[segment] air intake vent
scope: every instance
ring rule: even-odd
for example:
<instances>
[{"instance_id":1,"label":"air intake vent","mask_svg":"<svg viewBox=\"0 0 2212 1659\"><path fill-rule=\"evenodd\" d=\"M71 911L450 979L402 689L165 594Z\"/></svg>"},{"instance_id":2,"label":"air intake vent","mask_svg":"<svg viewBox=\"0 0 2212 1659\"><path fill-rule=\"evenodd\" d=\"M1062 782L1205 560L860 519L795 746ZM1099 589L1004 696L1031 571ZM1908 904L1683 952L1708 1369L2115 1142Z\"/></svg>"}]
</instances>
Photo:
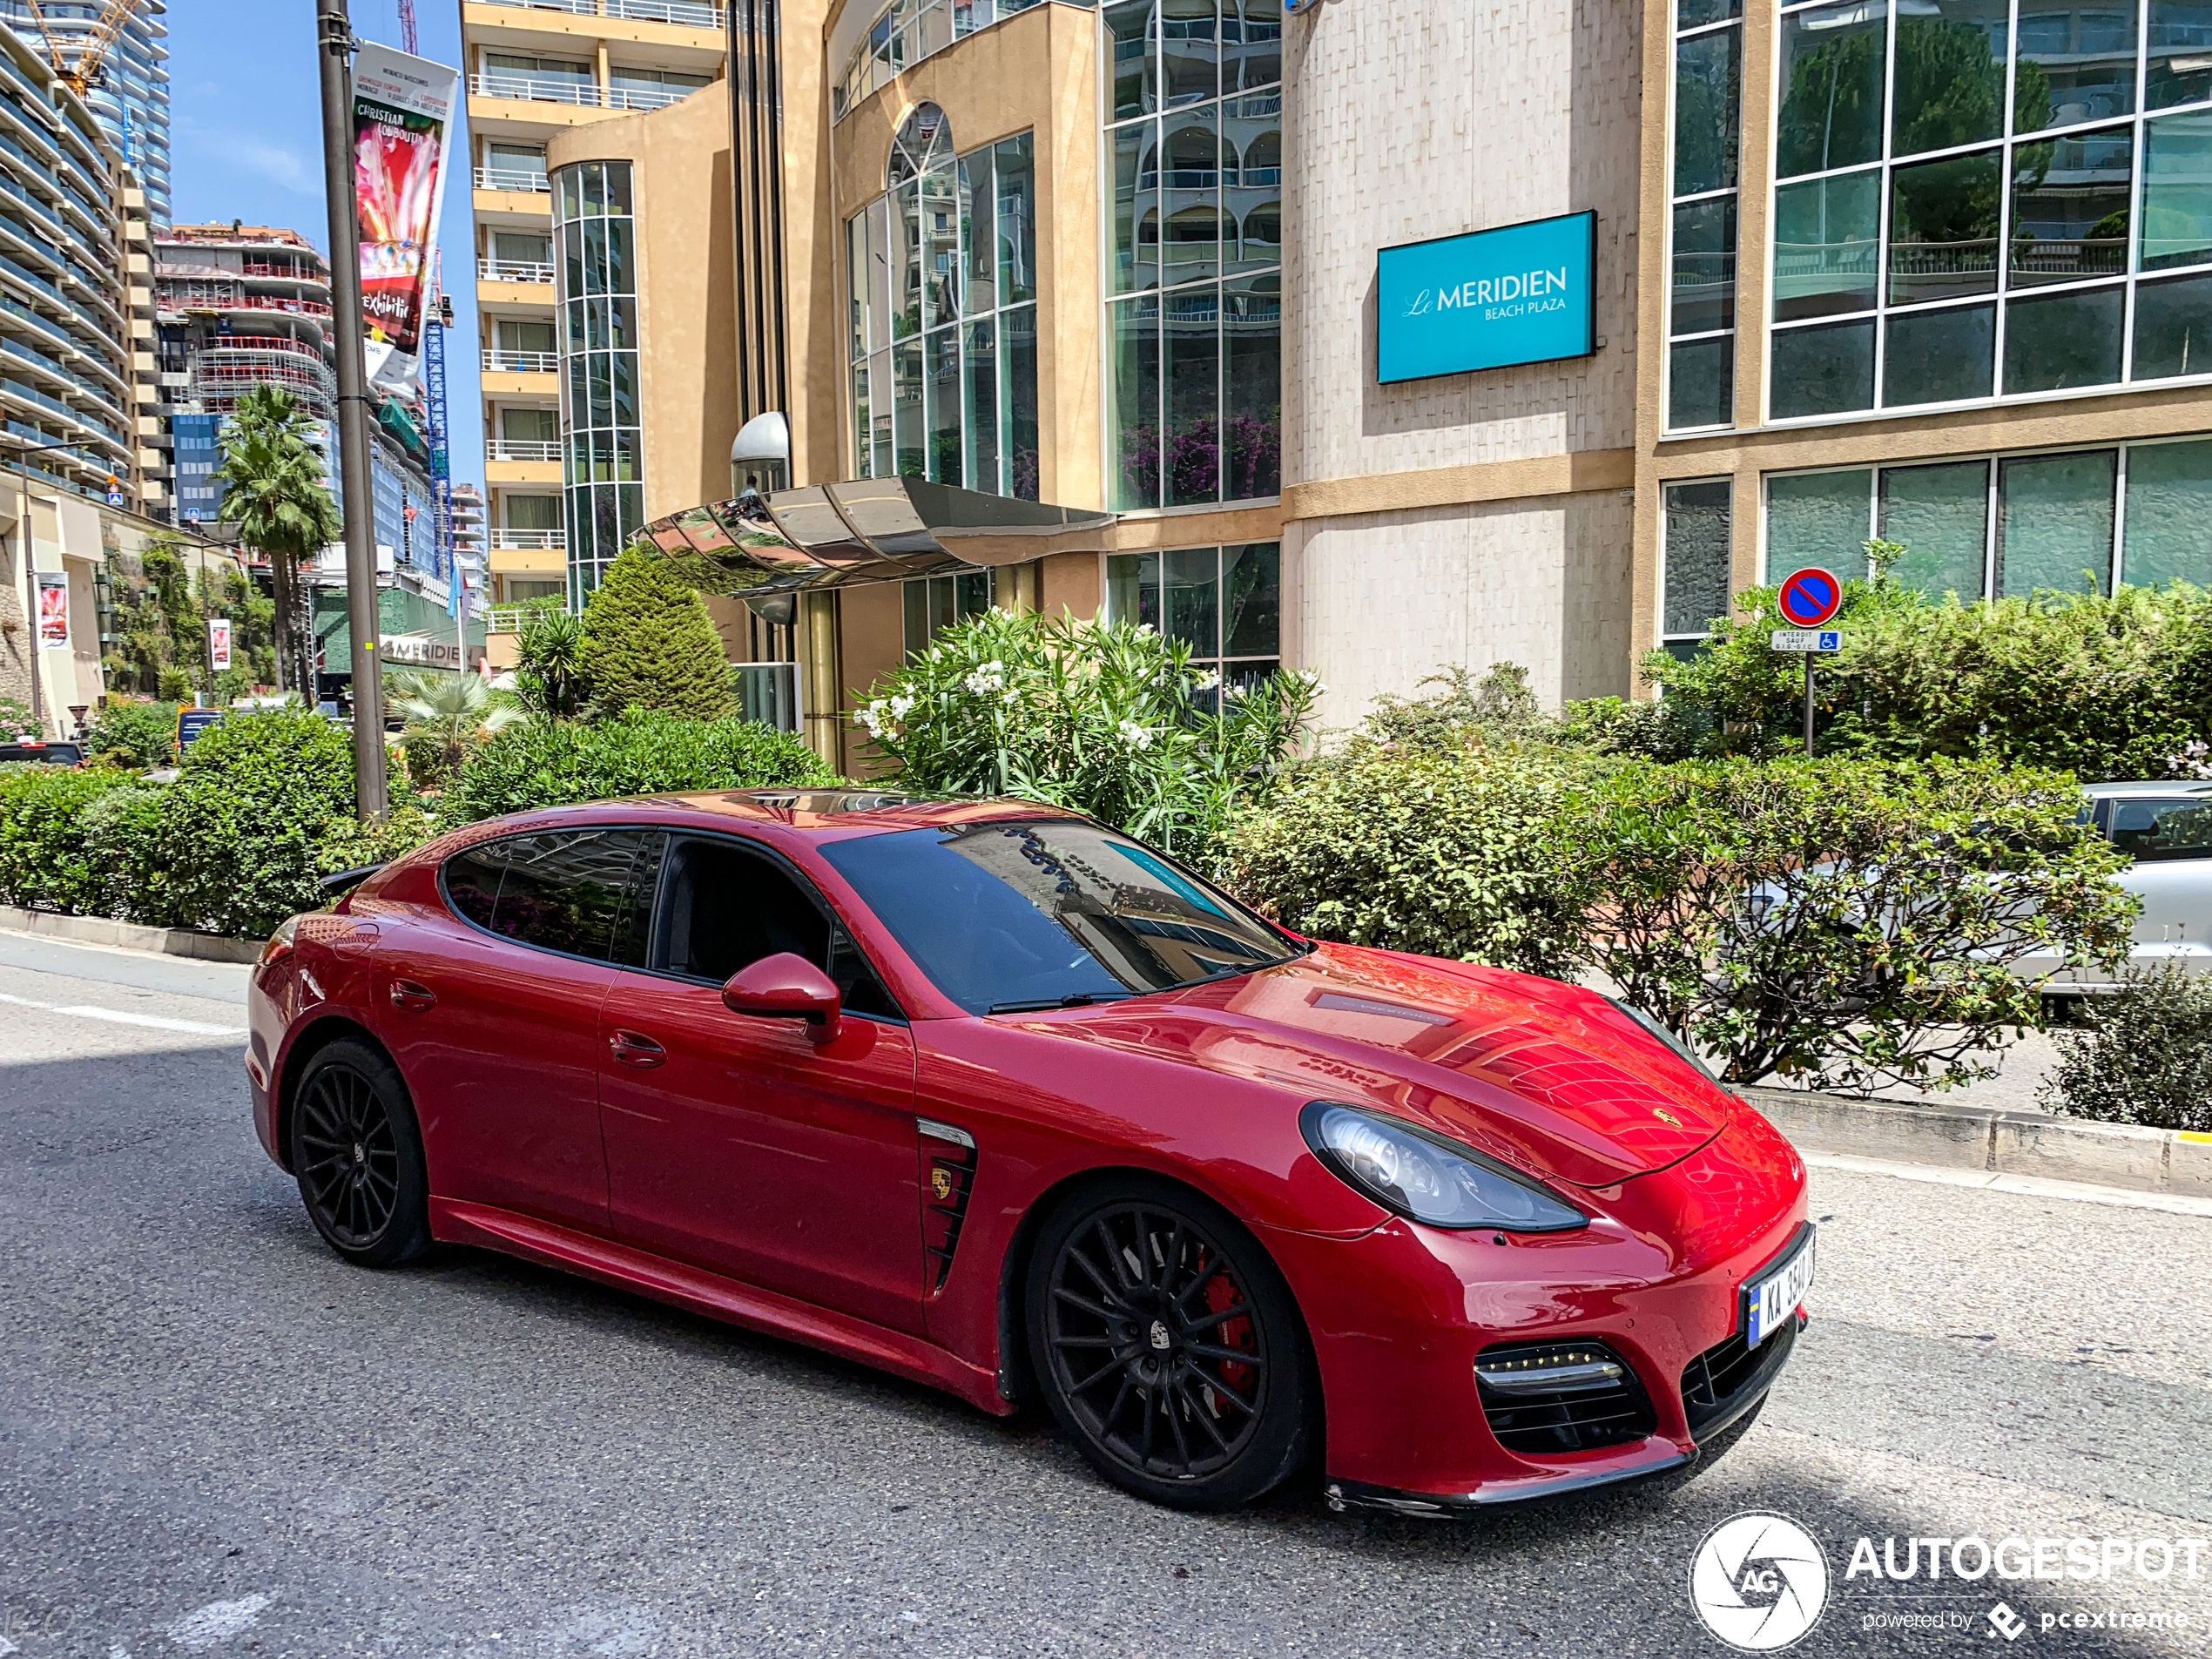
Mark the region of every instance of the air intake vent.
<instances>
[{"instance_id":1,"label":"air intake vent","mask_svg":"<svg viewBox=\"0 0 2212 1659\"><path fill-rule=\"evenodd\" d=\"M921 1119L920 1153L923 1231L926 1258L926 1286L932 1295L942 1287L951 1270L969 1199L976 1162L975 1141L965 1130Z\"/></svg>"},{"instance_id":2,"label":"air intake vent","mask_svg":"<svg viewBox=\"0 0 2212 1659\"><path fill-rule=\"evenodd\" d=\"M1649 1401L1631 1367L1602 1342L1500 1344L1482 1351L1474 1366L1480 1399L1490 1429L1505 1449L1525 1454L1548 1454L1594 1449L1640 1440L1654 1432L1655 1421Z\"/></svg>"},{"instance_id":3,"label":"air intake vent","mask_svg":"<svg viewBox=\"0 0 2212 1659\"><path fill-rule=\"evenodd\" d=\"M1706 1433L1734 1419L1769 1386L1792 1349L1801 1322L1791 1318L1757 1350L1748 1347L1742 1329L1691 1360L1683 1373L1682 1389L1686 1418L1693 1435Z\"/></svg>"}]
</instances>

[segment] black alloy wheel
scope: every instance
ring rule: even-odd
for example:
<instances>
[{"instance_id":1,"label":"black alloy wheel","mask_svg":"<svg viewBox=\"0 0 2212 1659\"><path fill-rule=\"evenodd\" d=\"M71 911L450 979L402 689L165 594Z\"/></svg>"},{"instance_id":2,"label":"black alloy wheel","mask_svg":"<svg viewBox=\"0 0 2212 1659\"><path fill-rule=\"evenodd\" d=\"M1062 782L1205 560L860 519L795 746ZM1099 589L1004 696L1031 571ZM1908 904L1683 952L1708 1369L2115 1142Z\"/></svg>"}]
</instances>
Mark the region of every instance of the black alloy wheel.
<instances>
[{"instance_id":1,"label":"black alloy wheel","mask_svg":"<svg viewBox=\"0 0 2212 1659\"><path fill-rule=\"evenodd\" d=\"M1056 1417L1099 1471L1130 1491L1179 1507L1222 1509L1255 1499L1293 1472L1312 1441L1307 1420L1318 1392L1311 1386L1301 1327L1286 1287L1257 1243L1224 1211L1165 1183L1146 1182L1064 1208L1043 1228L1031 1266L1029 1326L1034 1361Z\"/></svg>"},{"instance_id":2,"label":"black alloy wheel","mask_svg":"<svg viewBox=\"0 0 2212 1659\"><path fill-rule=\"evenodd\" d=\"M403 1082L388 1058L367 1043L342 1038L314 1055L300 1081L295 1100L293 1157L302 1199L318 1231L341 1257L364 1266L389 1266L419 1254L428 1246L428 1188L417 1123Z\"/></svg>"}]
</instances>

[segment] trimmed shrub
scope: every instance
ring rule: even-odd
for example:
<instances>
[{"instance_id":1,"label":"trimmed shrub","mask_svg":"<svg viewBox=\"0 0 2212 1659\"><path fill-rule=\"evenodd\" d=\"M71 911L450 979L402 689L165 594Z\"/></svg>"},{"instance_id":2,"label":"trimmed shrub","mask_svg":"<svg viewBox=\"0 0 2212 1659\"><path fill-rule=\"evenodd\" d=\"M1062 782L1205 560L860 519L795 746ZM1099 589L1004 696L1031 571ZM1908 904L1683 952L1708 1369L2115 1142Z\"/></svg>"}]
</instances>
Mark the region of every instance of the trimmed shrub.
<instances>
[{"instance_id":1,"label":"trimmed shrub","mask_svg":"<svg viewBox=\"0 0 2212 1659\"><path fill-rule=\"evenodd\" d=\"M632 547L616 559L585 606L579 665L598 712L615 716L638 708L711 721L733 711L732 679L718 635L698 594L659 553Z\"/></svg>"},{"instance_id":2,"label":"trimmed shrub","mask_svg":"<svg viewBox=\"0 0 2212 1659\"><path fill-rule=\"evenodd\" d=\"M2212 979L2188 974L2170 965L2156 974L2131 978L2121 991L2089 1000L2086 1029L2058 1032L2059 1062L2040 1088L2038 1102L2049 1110L2097 1121L2212 1133Z\"/></svg>"},{"instance_id":3,"label":"trimmed shrub","mask_svg":"<svg viewBox=\"0 0 2212 1659\"><path fill-rule=\"evenodd\" d=\"M174 761L178 704L167 702L115 699L101 709L89 726L89 752L122 766L139 769L166 766Z\"/></svg>"},{"instance_id":4,"label":"trimmed shrub","mask_svg":"<svg viewBox=\"0 0 2212 1659\"><path fill-rule=\"evenodd\" d=\"M1575 757L1533 745L1431 750L1391 745L1363 745L1345 758L1302 768L1269 810L1244 819L1230 834L1222 869L1228 886L1285 925L1313 936L1554 975L1569 972L1581 917L1560 822L1573 786Z\"/></svg>"},{"instance_id":5,"label":"trimmed shrub","mask_svg":"<svg viewBox=\"0 0 2212 1659\"><path fill-rule=\"evenodd\" d=\"M444 821L459 823L552 805L688 791L834 784L842 780L799 739L761 724L732 718L701 722L640 710L603 723L583 725L531 719L498 732L475 752L441 802Z\"/></svg>"},{"instance_id":6,"label":"trimmed shrub","mask_svg":"<svg viewBox=\"0 0 2212 1659\"><path fill-rule=\"evenodd\" d=\"M317 843L315 862L319 876L389 862L429 840L440 831L437 820L415 806L402 804L395 806L379 822L365 825L350 817L333 819Z\"/></svg>"},{"instance_id":7,"label":"trimmed shrub","mask_svg":"<svg viewBox=\"0 0 2212 1659\"><path fill-rule=\"evenodd\" d=\"M134 780L118 771L14 764L0 766L0 903L75 913L94 908L105 888L102 874L85 846L79 822L80 814L101 796L127 788Z\"/></svg>"},{"instance_id":8,"label":"trimmed shrub","mask_svg":"<svg viewBox=\"0 0 2212 1659\"><path fill-rule=\"evenodd\" d=\"M203 734L188 748L161 815L157 855L171 875L171 909L179 924L219 933L261 937L287 915L321 906L318 845L332 821L353 813L354 786L350 739L338 725L299 708L236 713Z\"/></svg>"},{"instance_id":9,"label":"trimmed shrub","mask_svg":"<svg viewBox=\"0 0 2212 1659\"><path fill-rule=\"evenodd\" d=\"M110 791L86 805L77 820L87 861L94 873L84 909L88 913L152 926L174 925L168 871L161 860L161 819L170 788L164 785L136 784Z\"/></svg>"}]
</instances>

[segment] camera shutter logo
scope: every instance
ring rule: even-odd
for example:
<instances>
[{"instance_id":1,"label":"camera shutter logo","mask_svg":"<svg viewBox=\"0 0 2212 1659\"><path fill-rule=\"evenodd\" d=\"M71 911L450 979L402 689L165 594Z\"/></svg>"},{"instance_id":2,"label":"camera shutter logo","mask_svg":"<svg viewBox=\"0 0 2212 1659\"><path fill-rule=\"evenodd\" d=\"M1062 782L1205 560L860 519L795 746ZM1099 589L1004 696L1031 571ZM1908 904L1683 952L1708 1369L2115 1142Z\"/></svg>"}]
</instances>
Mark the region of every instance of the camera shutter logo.
<instances>
[{"instance_id":1,"label":"camera shutter logo","mask_svg":"<svg viewBox=\"0 0 2212 1659\"><path fill-rule=\"evenodd\" d=\"M1818 1543L1797 1523L1778 1515L1756 1512L1733 1517L1708 1533L1693 1556L1689 1576L1690 1599L1699 1618L1712 1634L1732 1647L1752 1652L1777 1651L1796 1642L1814 1627L1825 1606L1829 1592L1829 1565Z\"/></svg>"}]
</instances>

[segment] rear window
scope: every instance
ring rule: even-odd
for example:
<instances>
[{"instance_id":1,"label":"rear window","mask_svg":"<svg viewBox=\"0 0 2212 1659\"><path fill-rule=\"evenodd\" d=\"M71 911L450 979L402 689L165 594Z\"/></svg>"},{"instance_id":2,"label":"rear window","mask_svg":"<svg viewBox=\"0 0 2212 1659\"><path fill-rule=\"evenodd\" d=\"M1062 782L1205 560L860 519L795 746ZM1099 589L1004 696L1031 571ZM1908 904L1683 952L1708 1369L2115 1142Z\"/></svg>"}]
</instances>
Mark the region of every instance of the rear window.
<instances>
[{"instance_id":1,"label":"rear window","mask_svg":"<svg viewBox=\"0 0 2212 1659\"><path fill-rule=\"evenodd\" d=\"M2212 796L2179 795L2171 798L2115 799L2112 800L2108 834L2114 844L2142 862L2212 857Z\"/></svg>"},{"instance_id":2,"label":"rear window","mask_svg":"<svg viewBox=\"0 0 2212 1659\"><path fill-rule=\"evenodd\" d=\"M602 961L629 955L641 946L662 837L659 833L631 828L538 833L481 844L449 858L442 872L448 901L457 915L487 930L534 948Z\"/></svg>"},{"instance_id":3,"label":"rear window","mask_svg":"<svg viewBox=\"0 0 2212 1659\"><path fill-rule=\"evenodd\" d=\"M83 760L83 751L79 745L64 743L31 745L14 744L0 745L0 763L19 763L77 765Z\"/></svg>"}]
</instances>

